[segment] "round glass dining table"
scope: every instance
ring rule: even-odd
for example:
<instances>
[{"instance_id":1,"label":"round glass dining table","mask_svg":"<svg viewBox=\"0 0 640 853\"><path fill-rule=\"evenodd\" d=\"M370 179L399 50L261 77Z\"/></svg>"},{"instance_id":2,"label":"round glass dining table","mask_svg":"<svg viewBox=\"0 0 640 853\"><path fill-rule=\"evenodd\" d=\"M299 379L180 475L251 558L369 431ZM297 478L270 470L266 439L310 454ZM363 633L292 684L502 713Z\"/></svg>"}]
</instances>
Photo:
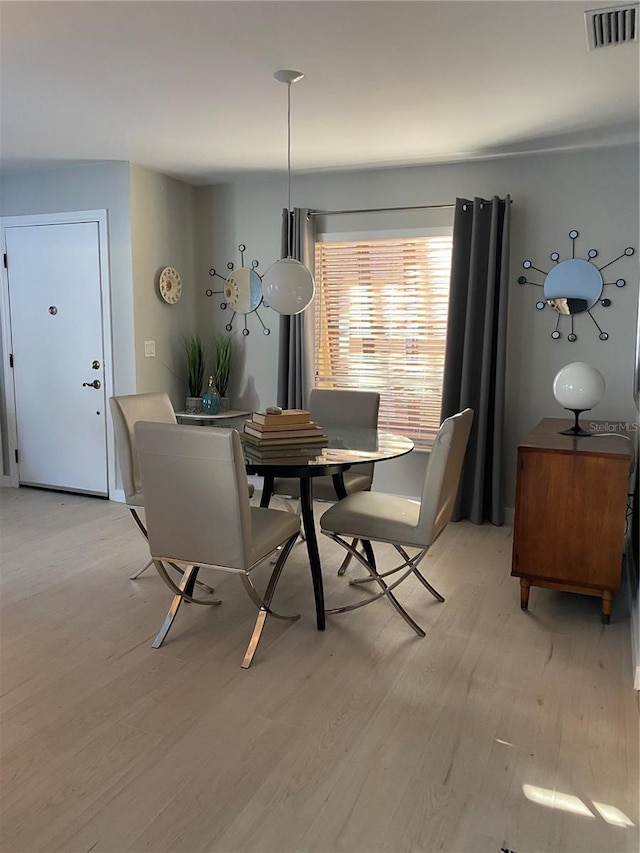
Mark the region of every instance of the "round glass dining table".
<instances>
[{"instance_id":1,"label":"round glass dining table","mask_svg":"<svg viewBox=\"0 0 640 853\"><path fill-rule=\"evenodd\" d=\"M320 631L325 629L324 594L320 559L313 510L313 479L322 476L332 476L337 500L347 496L342 475L352 466L392 459L409 453L414 447L413 441L407 437L374 429L342 426L322 427L328 439L326 446L313 448L303 445L261 452L255 445L243 440L244 455L247 473L263 477L263 487L260 505L267 508L272 496L274 478L298 478L300 486L300 503L302 523L305 535L314 592L317 626ZM215 427L236 428L242 436L243 418L227 418L215 421Z\"/></svg>"}]
</instances>

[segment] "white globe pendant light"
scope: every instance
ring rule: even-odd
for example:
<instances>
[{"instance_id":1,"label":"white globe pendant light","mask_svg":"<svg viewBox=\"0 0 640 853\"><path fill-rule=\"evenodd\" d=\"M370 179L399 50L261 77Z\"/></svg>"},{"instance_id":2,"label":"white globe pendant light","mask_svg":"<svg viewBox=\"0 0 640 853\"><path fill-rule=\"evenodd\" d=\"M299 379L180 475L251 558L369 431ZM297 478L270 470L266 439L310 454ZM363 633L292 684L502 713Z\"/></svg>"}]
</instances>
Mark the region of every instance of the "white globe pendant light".
<instances>
[{"instance_id":1,"label":"white globe pendant light","mask_svg":"<svg viewBox=\"0 0 640 853\"><path fill-rule=\"evenodd\" d=\"M313 299L315 288L313 277L309 269L297 260L291 257L291 236L288 222L287 233L287 257L277 261L268 268L262 278L262 290L264 301L275 311L284 315L295 315L305 310ZM275 80L287 84L288 105L287 126L288 215L291 211L291 85L303 79L304 75L300 72L292 70L281 70L274 73Z\"/></svg>"},{"instance_id":2,"label":"white globe pendant light","mask_svg":"<svg viewBox=\"0 0 640 853\"><path fill-rule=\"evenodd\" d=\"M277 261L265 272L262 282L263 296L268 305L280 314L289 315L294 315L303 311L308 307L314 296L314 282L310 271L301 262L289 257Z\"/></svg>"}]
</instances>

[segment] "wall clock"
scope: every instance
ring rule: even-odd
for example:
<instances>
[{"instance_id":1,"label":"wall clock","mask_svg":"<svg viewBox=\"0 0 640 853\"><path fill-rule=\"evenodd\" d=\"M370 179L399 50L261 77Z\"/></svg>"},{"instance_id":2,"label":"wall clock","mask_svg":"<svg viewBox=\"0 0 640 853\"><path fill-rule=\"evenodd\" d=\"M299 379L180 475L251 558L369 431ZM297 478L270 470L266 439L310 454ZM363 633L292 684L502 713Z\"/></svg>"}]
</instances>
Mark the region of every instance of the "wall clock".
<instances>
[{"instance_id":1,"label":"wall clock","mask_svg":"<svg viewBox=\"0 0 640 853\"><path fill-rule=\"evenodd\" d=\"M241 333L246 336L250 333L247 323L247 316L254 314L262 327L263 335L270 335L270 329L266 327L258 312L261 305L265 305L262 294L262 280L256 269L260 262L253 260L250 267L244 267L244 253L247 247L241 243L238 247L241 258L241 267L235 268L232 261L227 264L228 273L226 277L220 274L212 267L209 271L209 276L222 278L224 282L222 290L207 289L206 294L209 298L215 294L223 294L224 300L219 304L222 310L232 309L232 317L225 327L228 332L232 331L235 318L239 315L244 315L244 326Z\"/></svg>"},{"instance_id":2,"label":"wall clock","mask_svg":"<svg viewBox=\"0 0 640 853\"><path fill-rule=\"evenodd\" d=\"M618 288L625 287L626 280L621 278L605 282L601 272L623 257L633 255L635 250L631 247L625 248L621 255L599 267L595 261L598 256L598 251L592 248L587 251L587 259L575 258L575 242L579 236L578 230L571 230L568 235L572 242L571 258L560 260L560 255L556 250L550 254L550 259L555 265L547 272L533 265L530 260L524 260L523 267L527 270L532 269L546 277L543 283L529 281L525 275L518 278L518 284L532 284L543 288L544 300L539 300L536 304L537 310L543 310L547 305L557 313L556 325L551 334L552 339L557 340L562 337L561 328L562 318L566 316L569 320L570 330L566 337L569 342L575 342L578 338L574 325L574 317L578 314L586 313L597 328L599 340L606 341L610 335L599 325L592 312L598 305L608 309L612 303L611 299L603 296L605 287L614 285Z\"/></svg>"},{"instance_id":3,"label":"wall clock","mask_svg":"<svg viewBox=\"0 0 640 853\"><path fill-rule=\"evenodd\" d=\"M164 301L170 304L176 303L180 298L182 294L182 284L180 275L173 267L166 267L160 272L159 283L159 291L161 296Z\"/></svg>"}]
</instances>

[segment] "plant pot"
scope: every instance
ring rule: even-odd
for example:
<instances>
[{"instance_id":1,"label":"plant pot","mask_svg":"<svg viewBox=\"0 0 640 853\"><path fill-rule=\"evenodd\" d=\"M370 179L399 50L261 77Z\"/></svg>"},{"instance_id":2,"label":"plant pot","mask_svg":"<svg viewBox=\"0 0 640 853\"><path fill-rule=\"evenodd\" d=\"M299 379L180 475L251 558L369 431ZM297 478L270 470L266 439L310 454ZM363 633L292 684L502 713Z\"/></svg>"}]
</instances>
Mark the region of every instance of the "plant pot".
<instances>
[{"instance_id":1,"label":"plant pot","mask_svg":"<svg viewBox=\"0 0 640 853\"><path fill-rule=\"evenodd\" d=\"M202 413L202 397L187 397L186 399L185 412L188 414L197 414Z\"/></svg>"},{"instance_id":2,"label":"plant pot","mask_svg":"<svg viewBox=\"0 0 640 853\"><path fill-rule=\"evenodd\" d=\"M221 397L220 400L220 412L228 412L230 408L230 402L228 397Z\"/></svg>"}]
</instances>

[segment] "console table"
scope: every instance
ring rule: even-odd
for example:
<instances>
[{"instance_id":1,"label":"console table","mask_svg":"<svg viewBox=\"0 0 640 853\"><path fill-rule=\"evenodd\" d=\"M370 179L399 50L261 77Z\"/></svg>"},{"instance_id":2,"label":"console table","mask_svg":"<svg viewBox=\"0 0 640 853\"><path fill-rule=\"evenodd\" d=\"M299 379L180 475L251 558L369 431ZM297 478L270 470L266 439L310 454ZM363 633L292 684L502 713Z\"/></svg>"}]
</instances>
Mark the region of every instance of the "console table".
<instances>
[{"instance_id":1,"label":"console table","mask_svg":"<svg viewBox=\"0 0 640 853\"><path fill-rule=\"evenodd\" d=\"M620 589L626 509L632 450L631 441L605 421L589 422L593 435L586 437L561 435L557 432L573 425L569 420L545 418L518 446L516 494L511 575L520 578L521 608L527 610L530 586L537 586L602 597L602 623L609 624L613 597Z\"/></svg>"}]
</instances>

